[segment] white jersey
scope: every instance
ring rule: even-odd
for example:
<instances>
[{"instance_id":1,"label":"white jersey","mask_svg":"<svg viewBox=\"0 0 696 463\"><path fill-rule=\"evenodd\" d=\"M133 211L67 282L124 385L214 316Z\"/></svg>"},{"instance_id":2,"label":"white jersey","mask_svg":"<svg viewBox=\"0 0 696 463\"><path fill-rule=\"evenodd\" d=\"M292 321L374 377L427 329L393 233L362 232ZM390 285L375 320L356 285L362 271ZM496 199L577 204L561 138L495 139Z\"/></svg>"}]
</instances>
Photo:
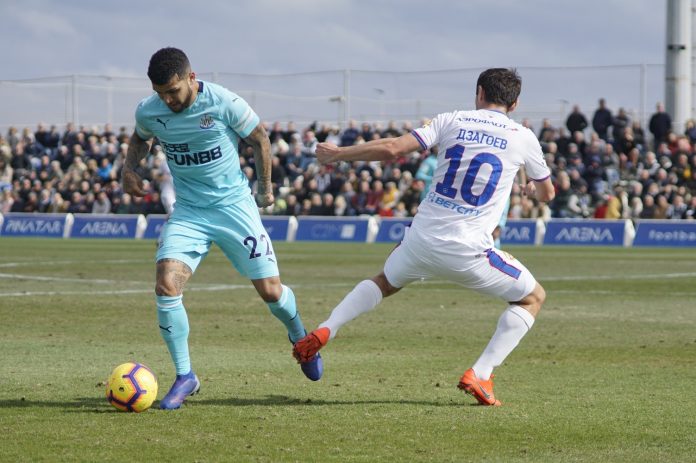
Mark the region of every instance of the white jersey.
<instances>
[{"instance_id":1,"label":"white jersey","mask_svg":"<svg viewBox=\"0 0 696 463\"><path fill-rule=\"evenodd\" d=\"M492 232L498 224L507 202L518 170L523 166L529 178L540 182L551 176L540 145L533 132L512 120L501 112L489 110L473 110L439 114L429 123L411 132L425 150L437 144L438 148L438 162L429 191L420 205L412 225L413 231L433 244L458 243L474 253L479 253L493 247Z\"/></svg>"}]
</instances>

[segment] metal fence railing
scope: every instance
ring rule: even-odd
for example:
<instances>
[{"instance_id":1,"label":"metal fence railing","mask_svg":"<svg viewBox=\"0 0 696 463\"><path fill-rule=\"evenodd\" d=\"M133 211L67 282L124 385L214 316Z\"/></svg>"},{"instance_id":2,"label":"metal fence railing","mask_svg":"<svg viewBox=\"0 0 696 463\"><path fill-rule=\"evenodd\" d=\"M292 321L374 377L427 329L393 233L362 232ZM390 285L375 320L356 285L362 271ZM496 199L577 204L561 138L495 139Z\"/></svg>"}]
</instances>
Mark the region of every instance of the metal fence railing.
<instances>
[{"instance_id":1,"label":"metal fence railing","mask_svg":"<svg viewBox=\"0 0 696 463\"><path fill-rule=\"evenodd\" d=\"M222 84L247 99L263 120L271 122L295 121L299 126L316 121L344 126L348 120L369 121L417 121L441 112L472 108L476 81L481 68L410 72L350 70L324 71L275 75L211 72L198 74L200 78ZM630 64L628 65L557 67L518 67L523 80L521 103L514 117L518 120L526 118L537 128L545 117L557 125L563 123L572 106L577 103L590 119L600 97L604 97L614 113L622 106L632 118L645 122L664 95L664 64ZM149 95L152 91L147 77L126 77L74 75L21 80L0 80L0 98L5 108L0 114L0 129L4 134L9 126L34 128L39 121L61 126L68 122L74 122L78 125L101 125L108 122L116 126L133 126L133 110L139 100Z\"/></svg>"}]
</instances>

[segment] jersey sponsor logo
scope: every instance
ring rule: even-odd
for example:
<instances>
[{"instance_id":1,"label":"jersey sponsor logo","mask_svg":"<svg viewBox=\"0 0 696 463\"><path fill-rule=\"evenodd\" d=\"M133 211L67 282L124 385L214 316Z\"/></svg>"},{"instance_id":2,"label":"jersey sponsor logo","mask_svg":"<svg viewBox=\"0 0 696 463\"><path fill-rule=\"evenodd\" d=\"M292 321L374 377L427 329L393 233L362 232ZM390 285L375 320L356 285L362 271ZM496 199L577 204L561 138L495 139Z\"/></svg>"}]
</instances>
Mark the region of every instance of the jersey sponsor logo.
<instances>
[{"instance_id":1,"label":"jersey sponsor logo","mask_svg":"<svg viewBox=\"0 0 696 463\"><path fill-rule=\"evenodd\" d=\"M189 153L179 153L166 151L167 160L173 162L178 166L204 165L221 158L222 154L220 146L213 148L214 149L199 152Z\"/></svg>"},{"instance_id":2,"label":"jersey sponsor logo","mask_svg":"<svg viewBox=\"0 0 696 463\"><path fill-rule=\"evenodd\" d=\"M166 131L167 127L166 124L168 123L170 119L168 119L165 121L159 118L157 118L156 121L157 122L163 125L163 126Z\"/></svg>"},{"instance_id":3,"label":"jersey sponsor logo","mask_svg":"<svg viewBox=\"0 0 696 463\"><path fill-rule=\"evenodd\" d=\"M446 209L452 210L462 215L467 216L477 216L481 214L481 210L473 208L468 208L458 204L443 197L433 192L430 192L427 197L427 201L431 203L436 204Z\"/></svg>"},{"instance_id":4,"label":"jersey sponsor logo","mask_svg":"<svg viewBox=\"0 0 696 463\"><path fill-rule=\"evenodd\" d=\"M494 121L486 119L481 119L473 117L460 117L456 119L459 122L468 122L493 125L493 126L501 128L507 128L507 124L502 123L497 121Z\"/></svg>"},{"instance_id":5,"label":"jersey sponsor logo","mask_svg":"<svg viewBox=\"0 0 696 463\"><path fill-rule=\"evenodd\" d=\"M199 125L201 129L209 129L215 126L215 122L213 119L209 114L205 114L205 115L201 117L200 121L200 125Z\"/></svg>"}]
</instances>

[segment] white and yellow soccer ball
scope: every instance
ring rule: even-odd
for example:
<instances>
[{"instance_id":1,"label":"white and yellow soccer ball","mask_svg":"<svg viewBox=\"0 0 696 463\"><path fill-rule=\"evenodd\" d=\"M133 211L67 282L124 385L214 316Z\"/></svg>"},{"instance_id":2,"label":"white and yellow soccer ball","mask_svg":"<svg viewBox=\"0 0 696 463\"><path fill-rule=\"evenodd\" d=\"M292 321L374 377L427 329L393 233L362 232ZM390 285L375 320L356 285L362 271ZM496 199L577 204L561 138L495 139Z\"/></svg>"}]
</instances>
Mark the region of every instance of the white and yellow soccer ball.
<instances>
[{"instance_id":1,"label":"white and yellow soccer ball","mask_svg":"<svg viewBox=\"0 0 696 463\"><path fill-rule=\"evenodd\" d=\"M158 388L157 378L149 368L142 364L134 362L129 362L117 366L112 372L107 382L106 391L106 396L109 403L119 410L130 412L142 412L148 409L156 399Z\"/></svg>"}]
</instances>

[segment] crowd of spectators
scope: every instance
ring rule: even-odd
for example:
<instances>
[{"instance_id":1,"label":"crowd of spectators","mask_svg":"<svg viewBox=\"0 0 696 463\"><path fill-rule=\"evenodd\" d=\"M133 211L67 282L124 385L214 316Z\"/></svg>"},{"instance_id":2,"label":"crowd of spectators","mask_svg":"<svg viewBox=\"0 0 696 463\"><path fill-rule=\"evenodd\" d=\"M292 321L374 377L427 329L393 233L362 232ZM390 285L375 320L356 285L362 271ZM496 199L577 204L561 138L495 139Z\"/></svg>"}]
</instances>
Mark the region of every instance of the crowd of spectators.
<instances>
[{"instance_id":1,"label":"crowd of spectators","mask_svg":"<svg viewBox=\"0 0 696 463\"><path fill-rule=\"evenodd\" d=\"M546 206L524 195L517 184L512 190L509 218L618 218L693 219L696 214L696 123L690 120L682 131L676 131L662 105L658 104L646 131L622 109L612 113L602 98L589 121L577 105L568 116L564 127L555 127L546 119L537 132L526 120L521 122L539 137L556 189L556 198ZM130 134L124 126L116 134L108 123L102 127L77 127L68 123L63 131L40 124L35 130L10 128L5 136L0 136L0 212L162 214L171 211L173 200L172 181L161 146L154 144L151 156L141 162L138 171L146 182L148 193L144 198L133 197L122 191L119 175L128 147ZM293 123L275 123L267 127L272 147L272 181L277 202L265 210L265 214L344 216L372 214L388 217L411 217L429 188L436 164L437 149L416 152L388 164L357 162L326 166L319 165L314 154L317 143L326 141L345 146L385 137L395 137L412 130L412 123L357 123L352 121L342 131L336 126L315 124L297 129ZM253 150L242 142L240 146L240 164L253 191L256 181Z\"/></svg>"}]
</instances>

